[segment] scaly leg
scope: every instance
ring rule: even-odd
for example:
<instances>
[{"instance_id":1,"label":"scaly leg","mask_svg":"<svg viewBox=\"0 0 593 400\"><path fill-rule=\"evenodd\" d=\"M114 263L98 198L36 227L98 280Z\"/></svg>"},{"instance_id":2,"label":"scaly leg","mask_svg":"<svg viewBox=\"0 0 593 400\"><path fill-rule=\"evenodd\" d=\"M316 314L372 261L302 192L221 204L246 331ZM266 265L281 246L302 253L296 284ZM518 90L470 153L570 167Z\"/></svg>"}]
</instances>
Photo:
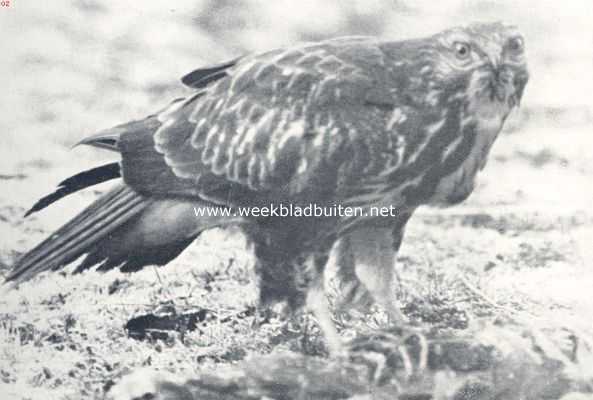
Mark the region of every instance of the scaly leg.
<instances>
[{"instance_id":1,"label":"scaly leg","mask_svg":"<svg viewBox=\"0 0 593 400\"><path fill-rule=\"evenodd\" d=\"M329 310L329 305L322 286L315 284L309 289L307 297L307 307L314 315L320 328L323 333L327 343L330 355L334 357L340 355L343 351L341 339L338 333Z\"/></svg>"},{"instance_id":2,"label":"scaly leg","mask_svg":"<svg viewBox=\"0 0 593 400\"><path fill-rule=\"evenodd\" d=\"M398 308L395 293L394 286L395 272L394 268L396 252L394 248L390 230L386 229L369 228L359 230L350 234L350 241L356 261L356 275L372 295L375 301L384 308L388 315L391 323L398 325L405 324L406 318Z\"/></svg>"},{"instance_id":3,"label":"scaly leg","mask_svg":"<svg viewBox=\"0 0 593 400\"><path fill-rule=\"evenodd\" d=\"M333 357L340 356L344 352L341 339L334 324L325 292L323 275L325 265L327 261L327 254L322 255L317 255L308 260L309 265L307 267L310 280L307 292L306 302L306 306L314 315L320 328L323 333L326 340L330 355Z\"/></svg>"},{"instance_id":4,"label":"scaly leg","mask_svg":"<svg viewBox=\"0 0 593 400\"><path fill-rule=\"evenodd\" d=\"M363 285L356 274L355 266L356 262L356 258L352 251L352 247L349 236L343 236L336 244L334 248L335 262L337 268L336 273L337 280L339 284L339 293L335 305L335 313L347 313L354 309L361 309L366 310L372 303L373 299L367 288Z\"/></svg>"}]
</instances>

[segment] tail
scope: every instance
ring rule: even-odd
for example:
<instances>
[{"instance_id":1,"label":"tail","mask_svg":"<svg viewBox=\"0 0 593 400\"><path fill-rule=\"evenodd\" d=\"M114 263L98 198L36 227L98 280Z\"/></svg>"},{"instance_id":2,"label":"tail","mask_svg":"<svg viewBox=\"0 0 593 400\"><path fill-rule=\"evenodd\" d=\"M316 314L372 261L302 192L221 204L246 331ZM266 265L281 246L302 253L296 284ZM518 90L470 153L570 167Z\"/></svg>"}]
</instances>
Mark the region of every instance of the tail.
<instances>
[{"instance_id":1,"label":"tail","mask_svg":"<svg viewBox=\"0 0 593 400\"><path fill-rule=\"evenodd\" d=\"M80 272L96 265L102 271L117 268L124 272L136 271L148 265L164 265L176 257L203 231L210 228L238 224L240 220L227 217L196 217L194 207L213 206L199 200L190 201L183 199L149 199L141 195L122 183L101 197L78 215L18 260L5 280L18 283L28 280L42 272L58 270L87 254L74 272Z\"/></svg>"},{"instance_id":2,"label":"tail","mask_svg":"<svg viewBox=\"0 0 593 400\"><path fill-rule=\"evenodd\" d=\"M86 254L76 270L76 273L97 265L99 270L118 268L125 272L138 270L147 265L164 265L181 253L202 231L214 227L242 223L239 219L215 216L198 218L194 212L194 207L208 207L213 205L196 198L180 198L148 197L137 192L122 182L96 201L17 261L5 280L17 283L28 280L42 272L58 270ZM69 194L102 182L121 177L119 163L111 163L79 173L61 182L57 190L38 201L25 215L30 214L40 210ZM101 132L79 143L119 152L119 141L122 134L152 137L153 133L161 124L155 114L142 120L129 122Z\"/></svg>"},{"instance_id":3,"label":"tail","mask_svg":"<svg viewBox=\"0 0 593 400\"><path fill-rule=\"evenodd\" d=\"M5 280L23 282L44 271L57 270L86 253L117 229L137 216L147 205L146 201L139 195L124 185L120 185L97 200L69 222L60 228L53 234L19 259Z\"/></svg>"},{"instance_id":4,"label":"tail","mask_svg":"<svg viewBox=\"0 0 593 400\"><path fill-rule=\"evenodd\" d=\"M146 265L166 263L179 254L197 235L194 231L197 220L193 214L193 207L187 203L164 200L150 200L122 183L96 201L17 261L5 280L17 283L28 280L42 272L58 270L87 254L76 270L81 271L96 265L103 270L118 267L125 271L137 270ZM26 216L41 210L72 193L121 176L119 163L110 163L77 174L61 182L55 191L39 200L25 215ZM129 122L101 132L84 140L79 144L119 151L119 139L122 133L149 135L161 124L152 116L143 120ZM162 209L164 204L172 210Z\"/></svg>"}]
</instances>

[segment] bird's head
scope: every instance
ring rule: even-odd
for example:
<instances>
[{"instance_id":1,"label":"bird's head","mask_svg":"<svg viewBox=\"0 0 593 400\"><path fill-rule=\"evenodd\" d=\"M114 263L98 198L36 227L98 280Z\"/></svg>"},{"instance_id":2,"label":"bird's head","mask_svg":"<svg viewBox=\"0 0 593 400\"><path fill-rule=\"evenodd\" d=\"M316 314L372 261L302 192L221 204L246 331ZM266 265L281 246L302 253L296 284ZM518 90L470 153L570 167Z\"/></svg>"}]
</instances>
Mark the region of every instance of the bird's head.
<instances>
[{"instance_id":1,"label":"bird's head","mask_svg":"<svg viewBox=\"0 0 593 400\"><path fill-rule=\"evenodd\" d=\"M468 96L505 104L510 108L519 104L529 75L527 70L524 39L516 27L499 23L477 24L462 28L455 28L436 35L434 43L438 50L440 56L437 62L437 71L450 76L453 83L460 78L467 83L467 92Z\"/></svg>"},{"instance_id":2,"label":"bird's head","mask_svg":"<svg viewBox=\"0 0 593 400\"><path fill-rule=\"evenodd\" d=\"M451 102L459 100L474 107L478 113L495 113L504 119L511 109L519 104L529 76L526 61L524 39L516 27L500 23L482 23L447 30L417 41L411 41L412 51L417 52L413 65L408 65L409 73L417 83L416 92L423 101L436 107L438 102Z\"/></svg>"}]
</instances>

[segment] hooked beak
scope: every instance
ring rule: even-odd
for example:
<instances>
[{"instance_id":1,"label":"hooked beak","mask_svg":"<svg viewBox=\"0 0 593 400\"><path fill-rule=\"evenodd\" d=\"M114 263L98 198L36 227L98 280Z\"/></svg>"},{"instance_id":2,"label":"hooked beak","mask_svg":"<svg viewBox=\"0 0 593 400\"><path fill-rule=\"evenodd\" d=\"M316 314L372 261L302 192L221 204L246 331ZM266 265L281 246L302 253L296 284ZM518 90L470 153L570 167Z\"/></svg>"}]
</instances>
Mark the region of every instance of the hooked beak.
<instances>
[{"instance_id":1,"label":"hooked beak","mask_svg":"<svg viewBox=\"0 0 593 400\"><path fill-rule=\"evenodd\" d=\"M515 89L516 105L519 106L527 83L529 79L529 74L526 69L522 71L516 72L513 80L513 84Z\"/></svg>"},{"instance_id":2,"label":"hooked beak","mask_svg":"<svg viewBox=\"0 0 593 400\"><path fill-rule=\"evenodd\" d=\"M524 63L519 62L511 56L507 56L499 46L493 45L485 49L491 72L489 85L491 100L503 103L507 103L510 108L519 106L526 85L529 78L527 69Z\"/></svg>"},{"instance_id":3,"label":"hooked beak","mask_svg":"<svg viewBox=\"0 0 593 400\"><path fill-rule=\"evenodd\" d=\"M492 75L490 80L491 100L494 101L495 99L500 102L506 102L510 108L520 105L520 102L529 77L528 72L523 69L518 69L517 67L504 64L500 66L493 64L492 67Z\"/></svg>"}]
</instances>

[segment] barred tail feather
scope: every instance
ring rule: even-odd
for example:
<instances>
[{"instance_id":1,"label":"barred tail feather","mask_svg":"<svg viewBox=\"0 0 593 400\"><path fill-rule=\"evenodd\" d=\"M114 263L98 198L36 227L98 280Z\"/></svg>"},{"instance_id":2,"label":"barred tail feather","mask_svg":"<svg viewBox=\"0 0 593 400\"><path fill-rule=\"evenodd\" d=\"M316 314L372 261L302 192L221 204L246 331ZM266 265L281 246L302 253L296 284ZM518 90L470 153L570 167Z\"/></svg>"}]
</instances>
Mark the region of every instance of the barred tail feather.
<instances>
[{"instance_id":1,"label":"barred tail feather","mask_svg":"<svg viewBox=\"0 0 593 400\"><path fill-rule=\"evenodd\" d=\"M104 195L84 210L78 215L18 260L5 280L20 282L25 281L44 271L57 270L70 263L82 255L89 252L107 236L140 214L149 203L141 196L125 185L120 185Z\"/></svg>"}]
</instances>

